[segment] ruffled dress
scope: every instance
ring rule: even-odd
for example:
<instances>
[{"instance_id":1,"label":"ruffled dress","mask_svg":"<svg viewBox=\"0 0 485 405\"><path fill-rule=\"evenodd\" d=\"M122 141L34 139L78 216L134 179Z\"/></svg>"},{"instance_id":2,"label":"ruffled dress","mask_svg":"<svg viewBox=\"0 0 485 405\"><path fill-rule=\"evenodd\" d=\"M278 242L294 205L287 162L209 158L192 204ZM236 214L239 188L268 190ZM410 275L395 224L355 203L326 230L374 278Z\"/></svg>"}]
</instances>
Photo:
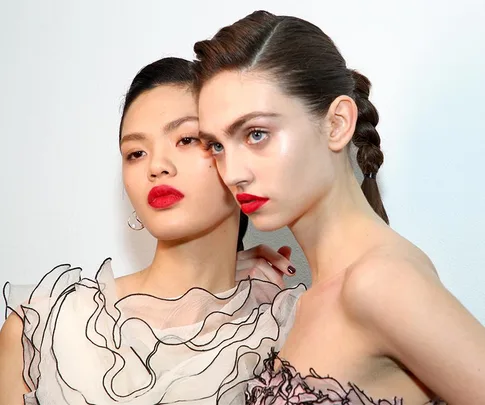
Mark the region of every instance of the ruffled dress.
<instances>
[{"instance_id":1,"label":"ruffled dress","mask_svg":"<svg viewBox=\"0 0 485 405\"><path fill-rule=\"evenodd\" d=\"M101 266L94 279L82 278L81 269L62 264L47 273L36 286L16 286L7 284L4 289L8 312L15 311L23 322L24 379L31 392L24 396L25 405L107 405L120 404L143 405L166 404L245 404L249 381L263 372L263 361L271 351L280 349L293 323L296 303L305 289L303 285L283 290L274 284L254 278L240 281L235 288L225 293L214 295L204 289L194 288L178 298L164 299L142 294L135 294L119 299L110 262L108 258Z\"/></svg>"},{"instance_id":2,"label":"ruffled dress","mask_svg":"<svg viewBox=\"0 0 485 405\"><path fill-rule=\"evenodd\" d=\"M264 361L263 371L247 384L245 405L294 405L298 404L313 405L406 405L406 401L402 398L395 397L391 399L376 399L369 396L353 383L344 384L329 376L322 377L312 369L308 375L303 376L288 362L278 357L278 353L273 350ZM422 405L447 405L444 401L437 398ZM279 367L275 369L275 361L278 361Z\"/></svg>"}]
</instances>

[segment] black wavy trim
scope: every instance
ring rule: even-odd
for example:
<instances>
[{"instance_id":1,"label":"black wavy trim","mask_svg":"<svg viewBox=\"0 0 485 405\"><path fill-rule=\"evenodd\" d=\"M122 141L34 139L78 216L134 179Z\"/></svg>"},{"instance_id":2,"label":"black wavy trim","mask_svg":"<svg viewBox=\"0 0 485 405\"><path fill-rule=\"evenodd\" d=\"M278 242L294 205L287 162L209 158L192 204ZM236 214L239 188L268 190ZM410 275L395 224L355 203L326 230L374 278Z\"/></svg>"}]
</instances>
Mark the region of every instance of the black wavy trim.
<instances>
[{"instance_id":1,"label":"black wavy trim","mask_svg":"<svg viewBox=\"0 0 485 405\"><path fill-rule=\"evenodd\" d=\"M37 390L41 376L39 365L43 363L40 350L45 342L47 327L52 328L52 341L48 343L56 365L56 375L65 385L82 397L87 404L91 404L81 392L66 381L61 372L55 350L56 329L59 315L65 300L80 287L96 290L93 298L96 308L87 321L84 337L95 347L107 350L113 355L113 363L104 374L103 385L105 393L114 401L118 401L122 398L137 398L147 393L155 386L157 374L150 364L150 360L157 352L160 345L171 346L184 346L195 352L201 352L209 350L218 350L213 359L204 369L197 373L181 377L171 382L167 387L167 391L179 380L203 375L225 351L237 346L234 356L234 366L220 384L216 392L196 399L202 400L214 397L218 404L225 394L238 387L242 394L249 379L241 379L238 366L246 356L257 356L252 375L260 368L262 356L256 351L265 342L277 342L280 337L280 323L274 311L273 302L285 291L306 288L303 284L284 290L269 281L247 278L238 282L234 292L227 296L220 297L203 288L193 287L180 297L167 299L143 293L134 293L119 299L112 305L117 314L112 314L108 308L106 299L99 281L99 274L112 258L107 258L98 269L94 280L80 277L82 269L78 267L72 267L68 264L58 265L46 274L42 278L32 291L27 302L20 306L22 314L9 305L6 292L8 281L2 289L6 307L5 314L6 319L10 311L17 314L23 322L22 342L24 355L28 349L32 351L30 364L24 363L23 377L27 386L34 392L34 396L40 405L40 400L37 396ZM170 336L172 342L166 342L159 338L148 322L138 317L129 317L120 323L122 313L118 307L120 302L135 296L144 296L159 301L180 302L194 290L204 291L211 300L229 301L241 291L243 283L249 283L249 289L245 300L230 313L219 311L210 312L202 321L199 329L188 339L179 338L178 342L173 341L174 336ZM122 346L122 330L124 325L131 320L142 322L148 329L156 342L151 352L145 359L130 346L139 361L150 376L148 384L124 395L115 394L118 398L113 397L106 388L108 384L114 393L113 382L117 375L123 371L126 365L125 359L117 352L108 347L108 340L96 328L97 322L103 314L109 316L113 322L110 335L116 350ZM252 309L246 317L235 322L225 322L217 328L212 338L203 344L194 342L212 316L224 315L230 318L245 307L256 283L268 284L279 290L270 302L265 302ZM52 298L57 295L55 302L49 308L49 312L42 335L41 343L37 348L30 336L35 336L38 327L42 324L39 312L29 307L35 294L47 277L63 268L50 289L48 297ZM258 339L258 344L253 347L243 343L256 332L260 317L266 312L265 308L270 310L271 317L278 329L275 337L264 336ZM54 294L58 283L68 272L79 271L79 277L58 294ZM213 346L211 345L225 325L236 325L234 333ZM165 393L160 393L160 397L153 404L168 404L193 402L193 399L164 402ZM249 333L245 333L244 338L230 342L242 327L252 327ZM90 333L102 338L103 344L97 343L90 337ZM27 333L27 326L35 324L34 330Z\"/></svg>"},{"instance_id":2,"label":"black wavy trim","mask_svg":"<svg viewBox=\"0 0 485 405\"><path fill-rule=\"evenodd\" d=\"M245 395L246 405L282 405L299 404L312 405L316 404L335 405L404 405L404 399L395 397L391 401L384 399L376 400L366 394L354 384L349 382L347 389L338 381L330 376L322 377L316 373L315 369L310 369L310 374L304 377L287 361L279 357L277 352L272 349L267 359L263 360L263 371L249 383ZM329 385L324 391L313 387L309 383L309 379L316 379ZM427 402L423 405L447 405L443 401L436 399ZM276 360L280 367L275 371Z\"/></svg>"}]
</instances>

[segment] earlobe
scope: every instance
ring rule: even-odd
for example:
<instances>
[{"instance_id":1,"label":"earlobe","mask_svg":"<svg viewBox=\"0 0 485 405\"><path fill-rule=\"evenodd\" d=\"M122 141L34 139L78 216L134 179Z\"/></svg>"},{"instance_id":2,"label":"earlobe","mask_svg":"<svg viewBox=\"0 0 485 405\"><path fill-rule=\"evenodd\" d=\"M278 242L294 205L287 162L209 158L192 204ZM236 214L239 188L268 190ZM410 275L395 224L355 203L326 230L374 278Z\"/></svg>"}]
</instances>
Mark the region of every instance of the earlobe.
<instances>
[{"instance_id":1,"label":"earlobe","mask_svg":"<svg viewBox=\"0 0 485 405\"><path fill-rule=\"evenodd\" d=\"M330 130L328 139L329 147L333 152L338 152L345 148L352 138L354 133L358 115L358 110L355 102L351 97L345 96L339 96L331 104L327 113L330 125Z\"/></svg>"}]
</instances>

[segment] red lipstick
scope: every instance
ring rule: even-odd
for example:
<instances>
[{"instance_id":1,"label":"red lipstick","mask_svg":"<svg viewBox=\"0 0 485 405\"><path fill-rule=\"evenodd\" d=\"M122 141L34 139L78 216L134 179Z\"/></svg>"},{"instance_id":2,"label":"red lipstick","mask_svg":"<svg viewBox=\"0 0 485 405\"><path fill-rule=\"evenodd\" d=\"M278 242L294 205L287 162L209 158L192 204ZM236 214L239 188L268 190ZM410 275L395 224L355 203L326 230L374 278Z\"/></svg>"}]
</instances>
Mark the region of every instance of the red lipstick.
<instances>
[{"instance_id":1,"label":"red lipstick","mask_svg":"<svg viewBox=\"0 0 485 405\"><path fill-rule=\"evenodd\" d=\"M164 209L168 208L172 206L184 198L184 194L172 187L166 185L156 186L157 187L152 188L148 195L148 204L152 207L158 209Z\"/></svg>"},{"instance_id":2,"label":"red lipstick","mask_svg":"<svg viewBox=\"0 0 485 405\"><path fill-rule=\"evenodd\" d=\"M244 213L248 215L253 213L263 206L270 198L261 197L249 194L244 193L236 194L236 200L241 204L241 209Z\"/></svg>"}]
</instances>

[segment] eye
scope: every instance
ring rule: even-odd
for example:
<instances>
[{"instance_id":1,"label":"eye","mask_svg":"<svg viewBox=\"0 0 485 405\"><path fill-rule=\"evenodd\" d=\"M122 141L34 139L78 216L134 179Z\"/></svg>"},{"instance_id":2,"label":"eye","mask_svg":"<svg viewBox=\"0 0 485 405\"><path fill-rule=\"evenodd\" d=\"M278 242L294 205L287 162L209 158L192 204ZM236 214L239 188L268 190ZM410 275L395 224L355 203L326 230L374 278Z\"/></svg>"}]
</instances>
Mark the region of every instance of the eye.
<instances>
[{"instance_id":1,"label":"eye","mask_svg":"<svg viewBox=\"0 0 485 405\"><path fill-rule=\"evenodd\" d=\"M217 142L213 142L208 144L208 150L211 150L213 155L217 155L223 152L224 148L222 144Z\"/></svg>"},{"instance_id":2,"label":"eye","mask_svg":"<svg viewBox=\"0 0 485 405\"><path fill-rule=\"evenodd\" d=\"M177 142L177 146L180 145L186 146L194 143L199 142L199 139L194 137L183 137Z\"/></svg>"},{"instance_id":3,"label":"eye","mask_svg":"<svg viewBox=\"0 0 485 405\"><path fill-rule=\"evenodd\" d=\"M257 129L256 129L249 132L247 140L248 144L255 144L259 143L263 141L268 137L268 133L265 131Z\"/></svg>"},{"instance_id":4,"label":"eye","mask_svg":"<svg viewBox=\"0 0 485 405\"><path fill-rule=\"evenodd\" d=\"M129 153L126 157L126 160L136 160L142 157L147 154L145 152L140 150L141 151L137 151Z\"/></svg>"}]
</instances>

